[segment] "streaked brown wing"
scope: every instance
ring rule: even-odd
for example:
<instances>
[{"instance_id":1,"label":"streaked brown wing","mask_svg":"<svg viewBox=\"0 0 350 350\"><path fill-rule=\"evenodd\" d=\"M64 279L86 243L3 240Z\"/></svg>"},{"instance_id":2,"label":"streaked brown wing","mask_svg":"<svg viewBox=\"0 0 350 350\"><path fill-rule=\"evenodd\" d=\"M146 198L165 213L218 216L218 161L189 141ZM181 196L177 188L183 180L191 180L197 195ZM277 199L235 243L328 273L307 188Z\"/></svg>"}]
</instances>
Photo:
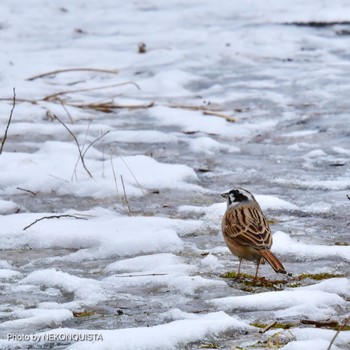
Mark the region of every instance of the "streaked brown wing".
<instances>
[{"instance_id":1,"label":"streaked brown wing","mask_svg":"<svg viewBox=\"0 0 350 350\"><path fill-rule=\"evenodd\" d=\"M272 235L267 221L265 217L258 206L253 205L251 206L239 206L239 207L227 210L223 219L223 231L225 235L235 239L238 243L252 247L259 250L262 249L270 249L272 242Z\"/></svg>"}]
</instances>

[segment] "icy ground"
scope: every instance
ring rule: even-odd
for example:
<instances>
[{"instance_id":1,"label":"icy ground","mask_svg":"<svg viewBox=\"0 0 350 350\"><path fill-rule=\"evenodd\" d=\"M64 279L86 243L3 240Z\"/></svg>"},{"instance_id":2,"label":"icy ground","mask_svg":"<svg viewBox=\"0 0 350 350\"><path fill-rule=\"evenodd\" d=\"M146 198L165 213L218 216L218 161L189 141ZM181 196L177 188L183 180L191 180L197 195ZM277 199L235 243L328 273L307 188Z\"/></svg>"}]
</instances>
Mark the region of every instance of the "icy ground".
<instances>
[{"instance_id":1,"label":"icy ground","mask_svg":"<svg viewBox=\"0 0 350 350\"><path fill-rule=\"evenodd\" d=\"M16 92L16 103L0 162L0 299L0 349L200 349L204 348L241 349L282 347L286 349L327 349L336 332L336 326L316 328L314 324L343 324L350 311L350 248L349 244L350 146L350 6L348 1L284 1L202 0L96 1L2 0L0 4L0 136L4 135L12 107L13 87ZM249 278L239 281L222 276L237 269L237 259L230 254L222 239L219 223L226 207L219 194L236 184L253 192L270 220L274 238L273 250L293 276L277 276L266 263L260 272L269 282L254 285ZM347 329L336 337L332 349L349 349L350 333ZM278 328L259 334L259 326L272 322L291 327L288 331ZM254 265L247 262L242 267L245 273L254 273ZM80 146L86 169L82 165L73 133ZM78 70L37 76L52 71L73 68ZM55 215L63 217L43 219Z\"/></svg>"}]
</instances>

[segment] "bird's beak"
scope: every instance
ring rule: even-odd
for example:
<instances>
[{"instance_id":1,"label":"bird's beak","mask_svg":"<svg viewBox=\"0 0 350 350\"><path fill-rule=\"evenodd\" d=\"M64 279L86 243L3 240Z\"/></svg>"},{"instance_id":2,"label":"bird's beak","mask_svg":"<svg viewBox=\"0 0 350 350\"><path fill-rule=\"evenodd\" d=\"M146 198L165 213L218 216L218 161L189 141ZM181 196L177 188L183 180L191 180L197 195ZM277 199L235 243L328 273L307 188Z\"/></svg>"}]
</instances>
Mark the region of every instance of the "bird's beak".
<instances>
[{"instance_id":1,"label":"bird's beak","mask_svg":"<svg viewBox=\"0 0 350 350\"><path fill-rule=\"evenodd\" d=\"M227 198L229 193L221 193L221 195L223 198Z\"/></svg>"}]
</instances>

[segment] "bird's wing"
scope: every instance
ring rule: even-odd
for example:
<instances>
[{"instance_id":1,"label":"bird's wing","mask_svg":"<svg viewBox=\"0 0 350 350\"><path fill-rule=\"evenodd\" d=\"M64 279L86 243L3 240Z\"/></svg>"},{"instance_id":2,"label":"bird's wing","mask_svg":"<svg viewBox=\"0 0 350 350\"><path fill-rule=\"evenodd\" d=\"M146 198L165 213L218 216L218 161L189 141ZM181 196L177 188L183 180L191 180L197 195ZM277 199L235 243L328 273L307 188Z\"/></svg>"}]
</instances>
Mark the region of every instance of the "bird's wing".
<instances>
[{"instance_id":1,"label":"bird's wing","mask_svg":"<svg viewBox=\"0 0 350 350\"><path fill-rule=\"evenodd\" d=\"M223 231L226 236L230 237L240 244L252 247L258 250L265 249L270 249L272 242L272 235L267 221L260 208L256 206L243 206L231 209L228 209L223 220Z\"/></svg>"}]
</instances>

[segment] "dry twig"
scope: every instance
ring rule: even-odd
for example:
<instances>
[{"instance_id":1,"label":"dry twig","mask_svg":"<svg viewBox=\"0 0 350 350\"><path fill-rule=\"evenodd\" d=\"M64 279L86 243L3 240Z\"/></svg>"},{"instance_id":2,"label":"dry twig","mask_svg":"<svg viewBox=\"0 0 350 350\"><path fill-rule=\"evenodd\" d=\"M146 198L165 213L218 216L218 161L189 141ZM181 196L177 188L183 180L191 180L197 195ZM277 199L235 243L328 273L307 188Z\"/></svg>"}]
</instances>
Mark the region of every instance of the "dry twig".
<instances>
[{"instance_id":1,"label":"dry twig","mask_svg":"<svg viewBox=\"0 0 350 350\"><path fill-rule=\"evenodd\" d=\"M15 88L13 88L13 97L12 101L13 101L12 107L8 121L3 138L1 143L0 150L0 154L2 154L3 148L5 143L7 139L8 130L12 119L14 108L15 110L16 100L16 95Z\"/></svg>"},{"instance_id":2,"label":"dry twig","mask_svg":"<svg viewBox=\"0 0 350 350\"><path fill-rule=\"evenodd\" d=\"M29 81L33 81L33 80L47 76L54 75L61 73L76 71L89 71L106 73L113 74L117 74L120 72L117 70L112 70L93 68L68 68L66 69L61 69L55 70L37 75L36 75L26 79Z\"/></svg>"},{"instance_id":3,"label":"dry twig","mask_svg":"<svg viewBox=\"0 0 350 350\"><path fill-rule=\"evenodd\" d=\"M63 215L57 215L47 216L40 218L36 220L30 224L23 228L23 230L26 230L35 224L43 220L48 219L52 219L69 218L73 218L82 220L86 220L86 218L80 217L75 215L65 214Z\"/></svg>"},{"instance_id":4,"label":"dry twig","mask_svg":"<svg viewBox=\"0 0 350 350\"><path fill-rule=\"evenodd\" d=\"M35 196L38 195L36 193L30 190L19 187L17 187L17 189L22 191L27 192Z\"/></svg>"}]
</instances>

